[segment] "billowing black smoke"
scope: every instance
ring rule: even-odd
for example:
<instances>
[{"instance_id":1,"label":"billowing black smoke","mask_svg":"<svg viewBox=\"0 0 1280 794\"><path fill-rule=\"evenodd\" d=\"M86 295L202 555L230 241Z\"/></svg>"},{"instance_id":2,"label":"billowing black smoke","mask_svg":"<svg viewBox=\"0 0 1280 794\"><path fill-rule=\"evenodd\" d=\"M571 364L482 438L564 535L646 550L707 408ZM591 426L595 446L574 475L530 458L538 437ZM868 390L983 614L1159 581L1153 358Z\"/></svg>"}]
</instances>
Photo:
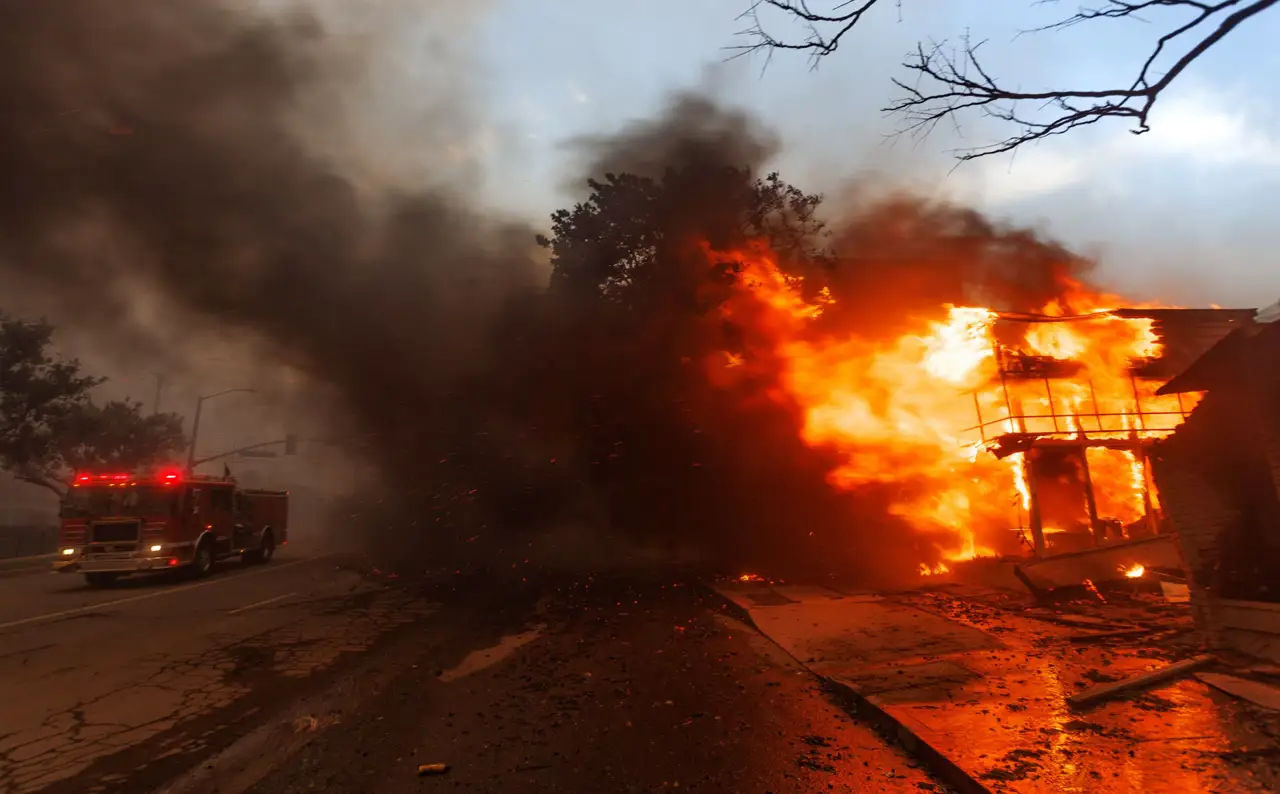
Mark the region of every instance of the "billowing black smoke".
<instances>
[{"instance_id":1,"label":"billowing black smoke","mask_svg":"<svg viewBox=\"0 0 1280 794\"><path fill-rule=\"evenodd\" d=\"M415 434L450 426L441 415L460 381L487 366L485 328L506 294L537 284L531 229L489 221L447 192L361 194L335 167L303 144L297 132L299 100L328 74L324 31L315 19L254 16L218 0L167 3L127 0L104 5L96 0L5 1L0 4L0 229L0 264L5 284L54 291L77 322L107 329L128 327L129 291L155 287L183 310L264 335L271 355L303 368L321 382L337 385L360 430L386 458L426 441Z\"/></svg>"},{"instance_id":2,"label":"billowing black smoke","mask_svg":"<svg viewBox=\"0 0 1280 794\"><path fill-rule=\"evenodd\" d=\"M554 218L552 287L537 263L533 229L488 216L455 190L394 188L358 179L316 149L324 129L300 133L303 100L312 109L335 68L324 27L314 18L251 15L229 0L0 0L0 286L55 294L69 317L111 335L129 329L130 290L155 289L178 311L261 337L269 359L297 366L340 396L334 422L384 473L379 505L352 505L351 528L523 558L529 540L513 531L573 523L600 535L623 534L712 550L729 566L802 559L835 568L873 568L885 556L914 565L913 539L879 508L885 494L837 493L824 480L836 460L800 442L793 408L758 398L768 383L725 389L706 382L700 360L741 343L745 330L717 320L713 293L732 284L732 266L709 268L700 243L730 248L757 234L813 255L813 275L829 279L842 307L865 307L862 325L887 321L893 306L933 306L1014 276L1051 292L1055 268L1079 269L1069 257L955 211L905 201L855 212L843 235L826 236L809 197L755 172L778 150L778 140L751 119L695 95L676 95L660 118L580 143L579 187L596 178L592 194L636 197L635 212L619 203L596 235L591 200ZM649 259L632 272L618 267L635 254Z\"/></svg>"}]
</instances>

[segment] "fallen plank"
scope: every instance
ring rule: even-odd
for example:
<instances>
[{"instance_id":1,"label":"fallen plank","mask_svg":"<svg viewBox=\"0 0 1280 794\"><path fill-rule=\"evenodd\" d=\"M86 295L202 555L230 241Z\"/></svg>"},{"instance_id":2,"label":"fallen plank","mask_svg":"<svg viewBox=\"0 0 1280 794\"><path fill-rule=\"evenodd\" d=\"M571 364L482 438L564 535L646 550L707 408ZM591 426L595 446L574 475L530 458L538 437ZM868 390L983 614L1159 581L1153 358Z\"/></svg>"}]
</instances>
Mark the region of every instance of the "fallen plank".
<instances>
[{"instance_id":1,"label":"fallen plank","mask_svg":"<svg viewBox=\"0 0 1280 794\"><path fill-rule=\"evenodd\" d=\"M1072 635L1069 639L1072 643L1086 643L1116 638L1126 638L1154 634L1155 630L1148 628L1135 628L1076 635Z\"/></svg>"},{"instance_id":2,"label":"fallen plank","mask_svg":"<svg viewBox=\"0 0 1280 794\"><path fill-rule=\"evenodd\" d=\"M1015 565L1012 570L1014 575L1028 590L1033 597L1038 602L1044 602L1047 598L1047 591L1030 579L1020 566Z\"/></svg>"},{"instance_id":3,"label":"fallen plank","mask_svg":"<svg viewBox=\"0 0 1280 794\"><path fill-rule=\"evenodd\" d=\"M1130 622L1122 622L1097 618L1085 615L1067 614L1034 608L1025 610L1022 614L1026 617L1068 627L1101 631L1109 631L1130 630L1138 628L1147 628L1143 626L1137 626Z\"/></svg>"},{"instance_id":4,"label":"fallen plank","mask_svg":"<svg viewBox=\"0 0 1280 794\"><path fill-rule=\"evenodd\" d=\"M1067 698L1068 705L1074 708L1079 708L1103 701L1134 690L1169 681L1189 674L1201 667L1206 666L1214 661L1214 657L1210 655L1201 655L1174 663L1162 668L1137 675L1124 680L1095 687Z\"/></svg>"},{"instance_id":5,"label":"fallen plank","mask_svg":"<svg viewBox=\"0 0 1280 794\"><path fill-rule=\"evenodd\" d=\"M1246 700L1265 708L1280 711L1280 688L1262 683L1225 674L1211 673L1197 673L1196 678L1202 682L1233 696Z\"/></svg>"}]
</instances>

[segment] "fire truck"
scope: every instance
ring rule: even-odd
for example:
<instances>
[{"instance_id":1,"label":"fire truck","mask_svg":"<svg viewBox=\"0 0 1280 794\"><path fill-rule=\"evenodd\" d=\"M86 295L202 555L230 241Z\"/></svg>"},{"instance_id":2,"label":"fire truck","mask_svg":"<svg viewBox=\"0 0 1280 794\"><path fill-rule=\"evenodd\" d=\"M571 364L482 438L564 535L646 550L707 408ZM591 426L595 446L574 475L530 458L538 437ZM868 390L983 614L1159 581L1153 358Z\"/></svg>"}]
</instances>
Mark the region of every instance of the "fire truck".
<instances>
[{"instance_id":1,"label":"fire truck","mask_svg":"<svg viewBox=\"0 0 1280 794\"><path fill-rule=\"evenodd\" d=\"M83 573L91 586L108 586L125 574L178 571L193 577L206 577L218 562L237 556L247 563L267 563L288 538L288 491L241 489L232 476L205 476L179 470L161 470L144 473L77 473L61 504L60 544L55 571Z\"/></svg>"}]
</instances>

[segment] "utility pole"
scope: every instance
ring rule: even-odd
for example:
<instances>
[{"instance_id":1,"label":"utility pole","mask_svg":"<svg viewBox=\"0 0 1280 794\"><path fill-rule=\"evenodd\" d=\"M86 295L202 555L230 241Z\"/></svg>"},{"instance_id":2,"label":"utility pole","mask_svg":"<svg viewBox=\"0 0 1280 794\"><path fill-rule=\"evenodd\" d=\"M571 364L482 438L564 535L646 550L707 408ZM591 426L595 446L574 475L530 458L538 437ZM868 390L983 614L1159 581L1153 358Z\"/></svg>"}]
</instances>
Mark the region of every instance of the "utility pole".
<instances>
[{"instance_id":1,"label":"utility pole","mask_svg":"<svg viewBox=\"0 0 1280 794\"><path fill-rule=\"evenodd\" d=\"M156 386L153 404L153 415L158 414L160 409L162 393L165 380L165 375L162 373L152 373L156 380Z\"/></svg>"},{"instance_id":2,"label":"utility pole","mask_svg":"<svg viewBox=\"0 0 1280 794\"><path fill-rule=\"evenodd\" d=\"M208 400L228 394L239 392L256 393L256 390L248 388L230 388L210 395L198 396L194 413L187 466L189 470L194 469L196 462L196 448L203 404Z\"/></svg>"}]
</instances>

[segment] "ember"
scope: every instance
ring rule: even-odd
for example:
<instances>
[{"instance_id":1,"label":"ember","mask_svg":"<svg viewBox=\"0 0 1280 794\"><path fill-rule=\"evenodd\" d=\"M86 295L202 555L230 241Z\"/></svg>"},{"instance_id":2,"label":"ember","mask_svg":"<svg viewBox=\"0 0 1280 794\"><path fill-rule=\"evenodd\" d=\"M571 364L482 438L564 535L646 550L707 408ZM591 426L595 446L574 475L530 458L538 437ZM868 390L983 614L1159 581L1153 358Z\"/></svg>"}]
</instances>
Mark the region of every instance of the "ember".
<instances>
[{"instance_id":1,"label":"ember","mask_svg":"<svg viewBox=\"0 0 1280 794\"><path fill-rule=\"evenodd\" d=\"M1121 569L1126 578L1141 578L1145 573L1145 567L1141 564L1134 564L1134 565Z\"/></svg>"},{"instance_id":2,"label":"ember","mask_svg":"<svg viewBox=\"0 0 1280 794\"><path fill-rule=\"evenodd\" d=\"M728 253L708 250L708 256L742 262L744 292L726 305L725 314L746 319L767 335L766 348L718 355L708 362L715 380L752 377L768 360L781 370L773 398L799 409L805 443L838 451L840 462L827 477L836 488L895 485L890 511L933 541L944 562L1014 552L1031 545L1042 554L1050 533L1060 548L1078 539L1127 538L1131 527L1154 533L1158 501L1146 467L1145 444L1172 431L1196 403L1196 397L1155 397L1156 382L1135 377L1136 368L1159 357L1162 349L1151 319L1134 310L1116 310L1122 299L1093 292L1065 277L1059 279L1059 296L1035 314L1010 314L979 307L943 306L941 320L921 321L917 331L886 342L852 334L838 335L815 323L836 300L824 290L812 301L803 299L803 282L780 272L771 253L759 246ZM935 575L934 567L921 565L921 575Z\"/></svg>"},{"instance_id":3,"label":"ember","mask_svg":"<svg viewBox=\"0 0 1280 794\"><path fill-rule=\"evenodd\" d=\"M932 566L922 562L919 567L920 575L925 576L939 575L951 572L950 568L943 563L938 563Z\"/></svg>"},{"instance_id":4,"label":"ember","mask_svg":"<svg viewBox=\"0 0 1280 794\"><path fill-rule=\"evenodd\" d=\"M746 583L749 582L763 582L764 578L760 575L748 573L744 573L738 577L738 581Z\"/></svg>"}]
</instances>

